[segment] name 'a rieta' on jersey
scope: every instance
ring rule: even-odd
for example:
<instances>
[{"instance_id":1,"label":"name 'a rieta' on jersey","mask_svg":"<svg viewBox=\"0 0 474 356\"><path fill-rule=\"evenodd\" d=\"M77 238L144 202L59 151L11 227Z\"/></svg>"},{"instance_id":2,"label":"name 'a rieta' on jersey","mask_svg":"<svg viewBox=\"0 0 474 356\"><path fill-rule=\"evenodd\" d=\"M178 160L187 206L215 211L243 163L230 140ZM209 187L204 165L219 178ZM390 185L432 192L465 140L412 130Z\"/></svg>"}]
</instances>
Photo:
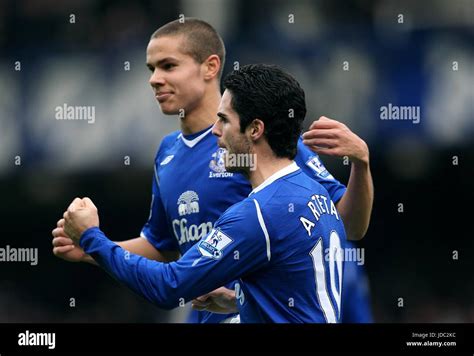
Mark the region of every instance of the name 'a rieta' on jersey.
<instances>
[{"instance_id":1,"label":"name 'a rieta' on jersey","mask_svg":"<svg viewBox=\"0 0 474 356\"><path fill-rule=\"evenodd\" d=\"M339 322L341 313L342 272L345 262L340 254L342 243L346 238L342 221L328 192L318 183L309 177L294 163L274 174L250 193L248 197L226 210L206 237L193 246L177 261L167 264L154 261L129 253L111 241L97 228L91 228L83 234L80 244L108 272L136 292L162 308L172 308L233 281L238 280L235 287L241 322L287 322L332 323Z\"/></svg>"},{"instance_id":2,"label":"name 'a rieta' on jersey","mask_svg":"<svg viewBox=\"0 0 474 356\"><path fill-rule=\"evenodd\" d=\"M168 135L162 141L155 158L154 173L152 184L152 200L149 219L140 233L158 250L179 250L182 255L201 239L209 234L218 218L232 205L245 199L251 191L250 183L240 174L226 172L223 157L223 150L217 146L217 139L211 132L212 127L192 135L183 135L179 130ZM345 186L336 180L326 169L317 155L310 150L299 139L297 155L295 161L305 173L323 185L329 193L333 202L337 203L345 192ZM215 314L204 311L200 312L193 310L188 322L221 322L233 315ZM234 285L230 283L229 288L233 289Z\"/></svg>"}]
</instances>

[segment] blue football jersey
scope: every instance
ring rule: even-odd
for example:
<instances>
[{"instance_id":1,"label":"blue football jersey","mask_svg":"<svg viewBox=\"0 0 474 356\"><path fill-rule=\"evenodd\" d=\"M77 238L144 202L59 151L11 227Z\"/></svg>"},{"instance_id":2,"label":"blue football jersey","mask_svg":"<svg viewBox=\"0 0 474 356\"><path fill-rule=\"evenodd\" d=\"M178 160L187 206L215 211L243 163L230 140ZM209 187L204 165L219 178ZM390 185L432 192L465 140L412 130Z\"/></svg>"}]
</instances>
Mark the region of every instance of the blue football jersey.
<instances>
[{"instance_id":1,"label":"blue football jersey","mask_svg":"<svg viewBox=\"0 0 474 356\"><path fill-rule=\"evenodd\" d=\"M84 233L80 241L81 247L112 275L148 300L163 308L172 308L233 281L238 280L235 287L241 322L291 322L334 323L340 321L343 265L343 258L337 256L341 249L341 241L346 239L342 221L328 192L318 183L303 173L294 162L269 178L242 201L232 206L218 219L208 235L195 244L177 261L167 264L154 261L129 253L106 238L98 228L91 228Z\"/></svg>"},{"instance_id":2,"label":"blue football jersey","mask_svg":"<svg viewBox=\"0 0 474 356\"><path fill-rule=\"evenodd\" d=\"M182 256L198 241L209 234L217 220L227 208L247 197L251 190L250 184L241 174L226 172L223 160L223 150L217 146L217 139L211 132L212 127L192 135L183 135L178 131L166 136L163 140L155 158L150 217L140 233L158 250L179 250ZM302 170L324 186L335 203L342 197L346 188L327 171L317 155L305 146L300 138L298 145L298 151L295 161ZM229 315L193 311L189 322L219 322L230 317Z\"/></svg>"},{"instance_id":3,"label":"blue football jersey","mask_svg":"<svg viewBox=\"0 0 474 356\"><path fill-rule=\"evenodd\" d=\"M370 300L369 283L364 266L361 261L351 260L346 260L344 267L343 282L342 305L342 312L341 323L372 323L373 319ZM345 249L355 249L356 245L349 241L345 241L344 246ZM356 254L351 252L353 257Z\"/></svg>"}]
</instances>

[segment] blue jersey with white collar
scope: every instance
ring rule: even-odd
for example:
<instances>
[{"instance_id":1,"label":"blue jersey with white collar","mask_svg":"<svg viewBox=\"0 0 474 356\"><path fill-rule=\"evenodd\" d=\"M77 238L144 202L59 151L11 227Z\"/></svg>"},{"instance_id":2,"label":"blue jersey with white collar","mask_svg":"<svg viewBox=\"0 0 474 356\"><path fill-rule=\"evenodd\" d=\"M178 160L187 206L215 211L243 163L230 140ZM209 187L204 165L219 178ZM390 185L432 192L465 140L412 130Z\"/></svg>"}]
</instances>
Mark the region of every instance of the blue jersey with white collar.
<instances>
[{"instance_id":1,"label":"blue jersey with white collar","mask_svg":"<svg viewBox=\"0 0 474 356\"><path fill-rule=\"evenodd\" d=\"M178 261L167 264L149 260L137 255L129 254L119 246L108 240L98 228L89 229L82 236L80 244L107 271L135 291L159 306L165 308L173 308L183 301L188 301L237 279L236 292L241 322L336 322L340 320L343 261L337 254L345 237L342 221L328 192L319 184L305 174L294 163L269 178L248 197L226 210L206 237L189 249Z\"/></svg>"},{"instance_id":2,"label":"blue jersey with white collar","mask_svg":"<svg viewBox=\"0 0 474 356\"><path fill-rule=\"evenodd\" d=\"M222 158L223 150L217 147L217 140L209 128L194 135L184 136L178 131L167 136L163 139L155 159L150 216L140 234L159 250L179 250L183 256L196 242L208 235L217 220L227 208L247 197L251 190L250 184L241 174L226 172ZM310 150L299 139L298 146L298 153L295 160L302 170L324 186L330 194L332 201L337 202L345 192L345 187L331 176L322 164L317 155ZM219 322L229 317L229 315L193 311L193 322Z\"/></svg>"}]
</instances>

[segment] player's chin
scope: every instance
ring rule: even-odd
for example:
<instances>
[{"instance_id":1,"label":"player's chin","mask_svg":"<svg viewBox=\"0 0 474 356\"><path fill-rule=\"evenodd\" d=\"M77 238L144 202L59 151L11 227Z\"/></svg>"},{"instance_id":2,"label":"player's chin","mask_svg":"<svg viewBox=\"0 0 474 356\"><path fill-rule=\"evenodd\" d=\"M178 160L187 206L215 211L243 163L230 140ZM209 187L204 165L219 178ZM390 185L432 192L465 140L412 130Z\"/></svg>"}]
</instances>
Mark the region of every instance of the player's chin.
<instances>
[{"instance_id":1,"label":"player's chin","mask_svg":"<svg viewBox=\"0 0 474 356\"><path fill-rule=\"evenodd\" d=\"M166 105L160 105L160 108L163 114L168 115L177 115L179 114L179 110L177 108L168 106Z\"/></svg>"},{"instance_id":2,"label":"player's chin","mask_svg":"<svg viewBox=\"0 0 474 356\"><path fill-rule=\"evenodd\" d=\"M180 108L176 105L173 103L166 101L165 102L159 103L160 108L163 114L168 115L176 115L180 114Z\"/></svg>"}]
</instances>

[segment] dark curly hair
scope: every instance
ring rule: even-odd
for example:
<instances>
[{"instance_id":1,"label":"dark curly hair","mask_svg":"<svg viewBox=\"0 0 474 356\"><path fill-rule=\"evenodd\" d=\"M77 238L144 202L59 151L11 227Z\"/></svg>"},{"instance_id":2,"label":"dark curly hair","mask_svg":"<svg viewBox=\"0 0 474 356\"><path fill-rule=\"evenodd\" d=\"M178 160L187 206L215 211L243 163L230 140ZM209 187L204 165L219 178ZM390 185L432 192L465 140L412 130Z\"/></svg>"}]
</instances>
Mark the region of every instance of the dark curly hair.
<instances>
[{"instance_id":1,"label":"dark curly hair","mask_svg":"<svg viewBox=\"0 0 474 356\"><path fill-rule=\"evenodd\" d=\"M306 114L305 94L299 84L292 76L276 66L263 64L254 64L244 66L228 74L224 80L224 88L230 91L232 95L231 105L233 109L240 116L240 128L242 133L255 118L264 121L264 134L272 150L277 157L286 157L293 160L296 154L298 139L302 130L302 124Z\"/></svg>"}]
</instances>

